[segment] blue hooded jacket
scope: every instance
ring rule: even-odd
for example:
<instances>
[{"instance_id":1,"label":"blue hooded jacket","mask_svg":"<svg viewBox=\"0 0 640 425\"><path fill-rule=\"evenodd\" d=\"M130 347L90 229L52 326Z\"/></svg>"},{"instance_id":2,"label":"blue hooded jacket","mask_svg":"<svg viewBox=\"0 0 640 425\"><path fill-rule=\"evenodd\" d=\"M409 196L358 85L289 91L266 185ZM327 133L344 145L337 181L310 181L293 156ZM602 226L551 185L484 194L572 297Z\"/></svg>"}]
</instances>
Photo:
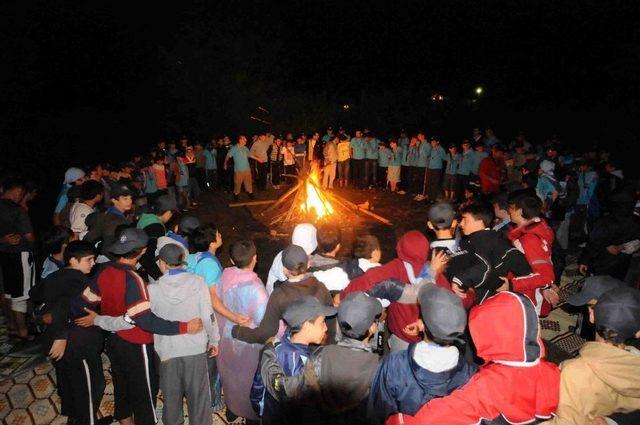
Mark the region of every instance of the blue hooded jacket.
<instances>
[{"instance_id":1,"label":"blue hooded jacket","mask_svg":"<svg viewBox=\"0 0 640 425\"><path fill-rule=\"evenodd\" d=\"M414 354L417 344L411 344L408 349L390 354L381 364L372 382L369 400L369 417L383 423L391 414L400 413L414 415L419 409L431 399L445 396L467 383L477 370L476 366L467 362L461 352L458 357L457 365L451 369L440 372L433 372L420 366L414 359Z\"/></svg>"}]
</instances>

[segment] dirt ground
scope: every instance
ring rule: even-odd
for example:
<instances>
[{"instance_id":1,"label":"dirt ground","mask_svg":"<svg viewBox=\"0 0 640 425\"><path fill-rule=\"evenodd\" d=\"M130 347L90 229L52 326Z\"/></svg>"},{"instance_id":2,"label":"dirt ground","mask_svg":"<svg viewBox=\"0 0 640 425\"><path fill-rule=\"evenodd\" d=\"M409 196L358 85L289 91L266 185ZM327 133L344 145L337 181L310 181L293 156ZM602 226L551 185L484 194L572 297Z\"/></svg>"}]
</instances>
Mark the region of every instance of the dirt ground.
<instances>
[{"instance_id":1,"label":"dirt ground","mask_svg":"<svg viewBox=\"0 0 640 425\"><path fill-rule=\"evenodd\" d=\"M339 255L350 255L351 246L356 235L369 232L379 238L383 253L382 263L394 258L397 238L409 230L415 229L425 231L428 207L426 203L413 201L409 195L400 195L377 190L334 189L333 193L355 204L359 204L369 201L369 210L384 217L392 222L391 227L361 213L350 212L340 209L335 213L332 222L339 226L342 232L343 245ZM198 200L200 206L191 213L199 218L204 223L214 223L222 234L224 244L218 254L224 266L229 266L228 249L234 241L245 238L253 239L256 244L258 253L258 263L255 271L265 280L273 258L281 250L289 243L293 224L269 227L273 214L267 211L268 205L230 208L228 204L236 202L231 195L219 191L204 193ZM282 186L280 190L270 189L256 193L255 200L275 200L290 188ZM238 202L250 201L244 193ZM270 235L270 230L275 230L279 235L275 237Z\"/></svg>"}]
</instances>

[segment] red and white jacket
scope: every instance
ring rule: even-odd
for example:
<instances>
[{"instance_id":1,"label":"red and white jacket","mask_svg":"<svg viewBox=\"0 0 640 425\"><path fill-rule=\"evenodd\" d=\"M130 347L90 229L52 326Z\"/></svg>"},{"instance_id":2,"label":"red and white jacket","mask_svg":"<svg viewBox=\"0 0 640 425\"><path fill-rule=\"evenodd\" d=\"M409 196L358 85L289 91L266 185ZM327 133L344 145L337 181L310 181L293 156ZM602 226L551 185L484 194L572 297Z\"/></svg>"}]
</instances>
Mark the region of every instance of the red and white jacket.
<instances>
[{"instance_id":1,"label":"red and white jacket","mask_svg":"<svg viewBox=\"0 0 640 425\"><path fill-rule=\"evenodd\" d=\"M527 224L511 229L508 233L508 237L515 247L524 254L533 272L528 275L511 279L512 290L526 295L534 304L537 314L544 317L550 312L550 306L542 296L542 290L548 287L555 281L555 274L551 256L554 238L554 233L550 226L544 220L537 218Z\"/></svg>"},{"instance_id":2,"label":"red and white jacket","mask_svg":"<svg viewBox=\"0 0 640 425\"><path fill-rule=\"evenodd\" d=\"M559 397L560 372L557 366L542 359L545 355L544 346L540 337L538 317L530 300L525 295L505 291L491 297L472 309L469 316L469 329L479 357L486 362L466 384L446 397L433 399L423 406L414 416L397 414L387 418L386 425L415 424L427 425L432 424L463 425L489 423L531 424L550 419L557 409Z\"/></svg>"}]
</instances>

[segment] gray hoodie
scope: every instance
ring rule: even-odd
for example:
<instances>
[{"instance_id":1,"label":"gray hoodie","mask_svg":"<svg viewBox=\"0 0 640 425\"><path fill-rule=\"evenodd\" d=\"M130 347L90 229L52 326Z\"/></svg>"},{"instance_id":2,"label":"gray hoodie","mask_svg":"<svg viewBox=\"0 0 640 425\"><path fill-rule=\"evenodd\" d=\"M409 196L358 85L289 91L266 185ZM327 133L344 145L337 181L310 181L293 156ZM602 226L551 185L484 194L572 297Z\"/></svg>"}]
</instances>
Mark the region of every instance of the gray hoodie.
<instances>
[{"instance_id":1,"label":"gray hoodie","mask_svg":"<svg viewBox=\"0 0 640 425\"><path fill-rule=\"evenodd\" d=\"M162 362L172 358L190 356L206 352L208 344L217 345L219 340L218 328L213 323L213 312L209 290L202 277L178 268L166 273L154 284L147 286L151 303L151 310L158 316L168 320L187 322L195 318L201 318L205 330L195 335L187 334L168 336L154 334L154 346Z\"/></svg>"}]
</instances>

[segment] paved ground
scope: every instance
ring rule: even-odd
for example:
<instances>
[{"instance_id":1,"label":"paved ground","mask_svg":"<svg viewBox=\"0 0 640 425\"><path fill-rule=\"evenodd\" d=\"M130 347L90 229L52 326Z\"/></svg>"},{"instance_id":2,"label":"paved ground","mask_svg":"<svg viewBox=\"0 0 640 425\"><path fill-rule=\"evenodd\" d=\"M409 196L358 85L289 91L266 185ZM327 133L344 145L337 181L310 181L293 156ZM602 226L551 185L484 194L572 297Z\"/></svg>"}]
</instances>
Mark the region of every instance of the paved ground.
<instances>
[{"instance_id":1,"label":"paved ground","mask_svg":"<svg viewBox=\"0 0 640 425\"><path fill-rule=\"evenodd\" d=\"M59 415L60 403L55 388L55 375L51 363L40 354L36 343L18 343L7 336L5 323L0 321L0 422L13 425L48 424L66 424L66 418ZM272 237L263 217L260 213L264 207L257 207L228 209L229 196L215 194L205 194L200 200L203 205L193 212L204 221L217 223L228 247L235 240L247 237L254 239L258 247L259 259L257 270L264 279L274 255L286 245L288 237L286 228L277 229L285 234L279 238ZM389 218L394 224L390 227L365 218L343 220L343 230L347 248L356 233L366 229L379 237L384 247L383 260L391 259L394 254L396 237L411 229L422 229L425 223L427 208L424 204L419 204L401 196L384 192L368 191L336 190L336 192L356 203L369 201L376 212ZM573 334L572 329L576 322L577 316L570 314L560 308L554 310L550 316L542 321L542 335L547 344L549 360L558 362L574 355L584 341ZM99 411L106 416L113 412L113 389L110 376L108 359L103 356L107 387ZM574 259L569 258L569 265L562 280L564 297L577 289L578 276ZM257 199L273 199L285 190L258 193ZM215 424L228 423L217 415L213 415ZM224 265L229 261L224 249L221 256ZM160 413L162 404L161 399L157 406Z\"/></svg>"}]
</instances>

